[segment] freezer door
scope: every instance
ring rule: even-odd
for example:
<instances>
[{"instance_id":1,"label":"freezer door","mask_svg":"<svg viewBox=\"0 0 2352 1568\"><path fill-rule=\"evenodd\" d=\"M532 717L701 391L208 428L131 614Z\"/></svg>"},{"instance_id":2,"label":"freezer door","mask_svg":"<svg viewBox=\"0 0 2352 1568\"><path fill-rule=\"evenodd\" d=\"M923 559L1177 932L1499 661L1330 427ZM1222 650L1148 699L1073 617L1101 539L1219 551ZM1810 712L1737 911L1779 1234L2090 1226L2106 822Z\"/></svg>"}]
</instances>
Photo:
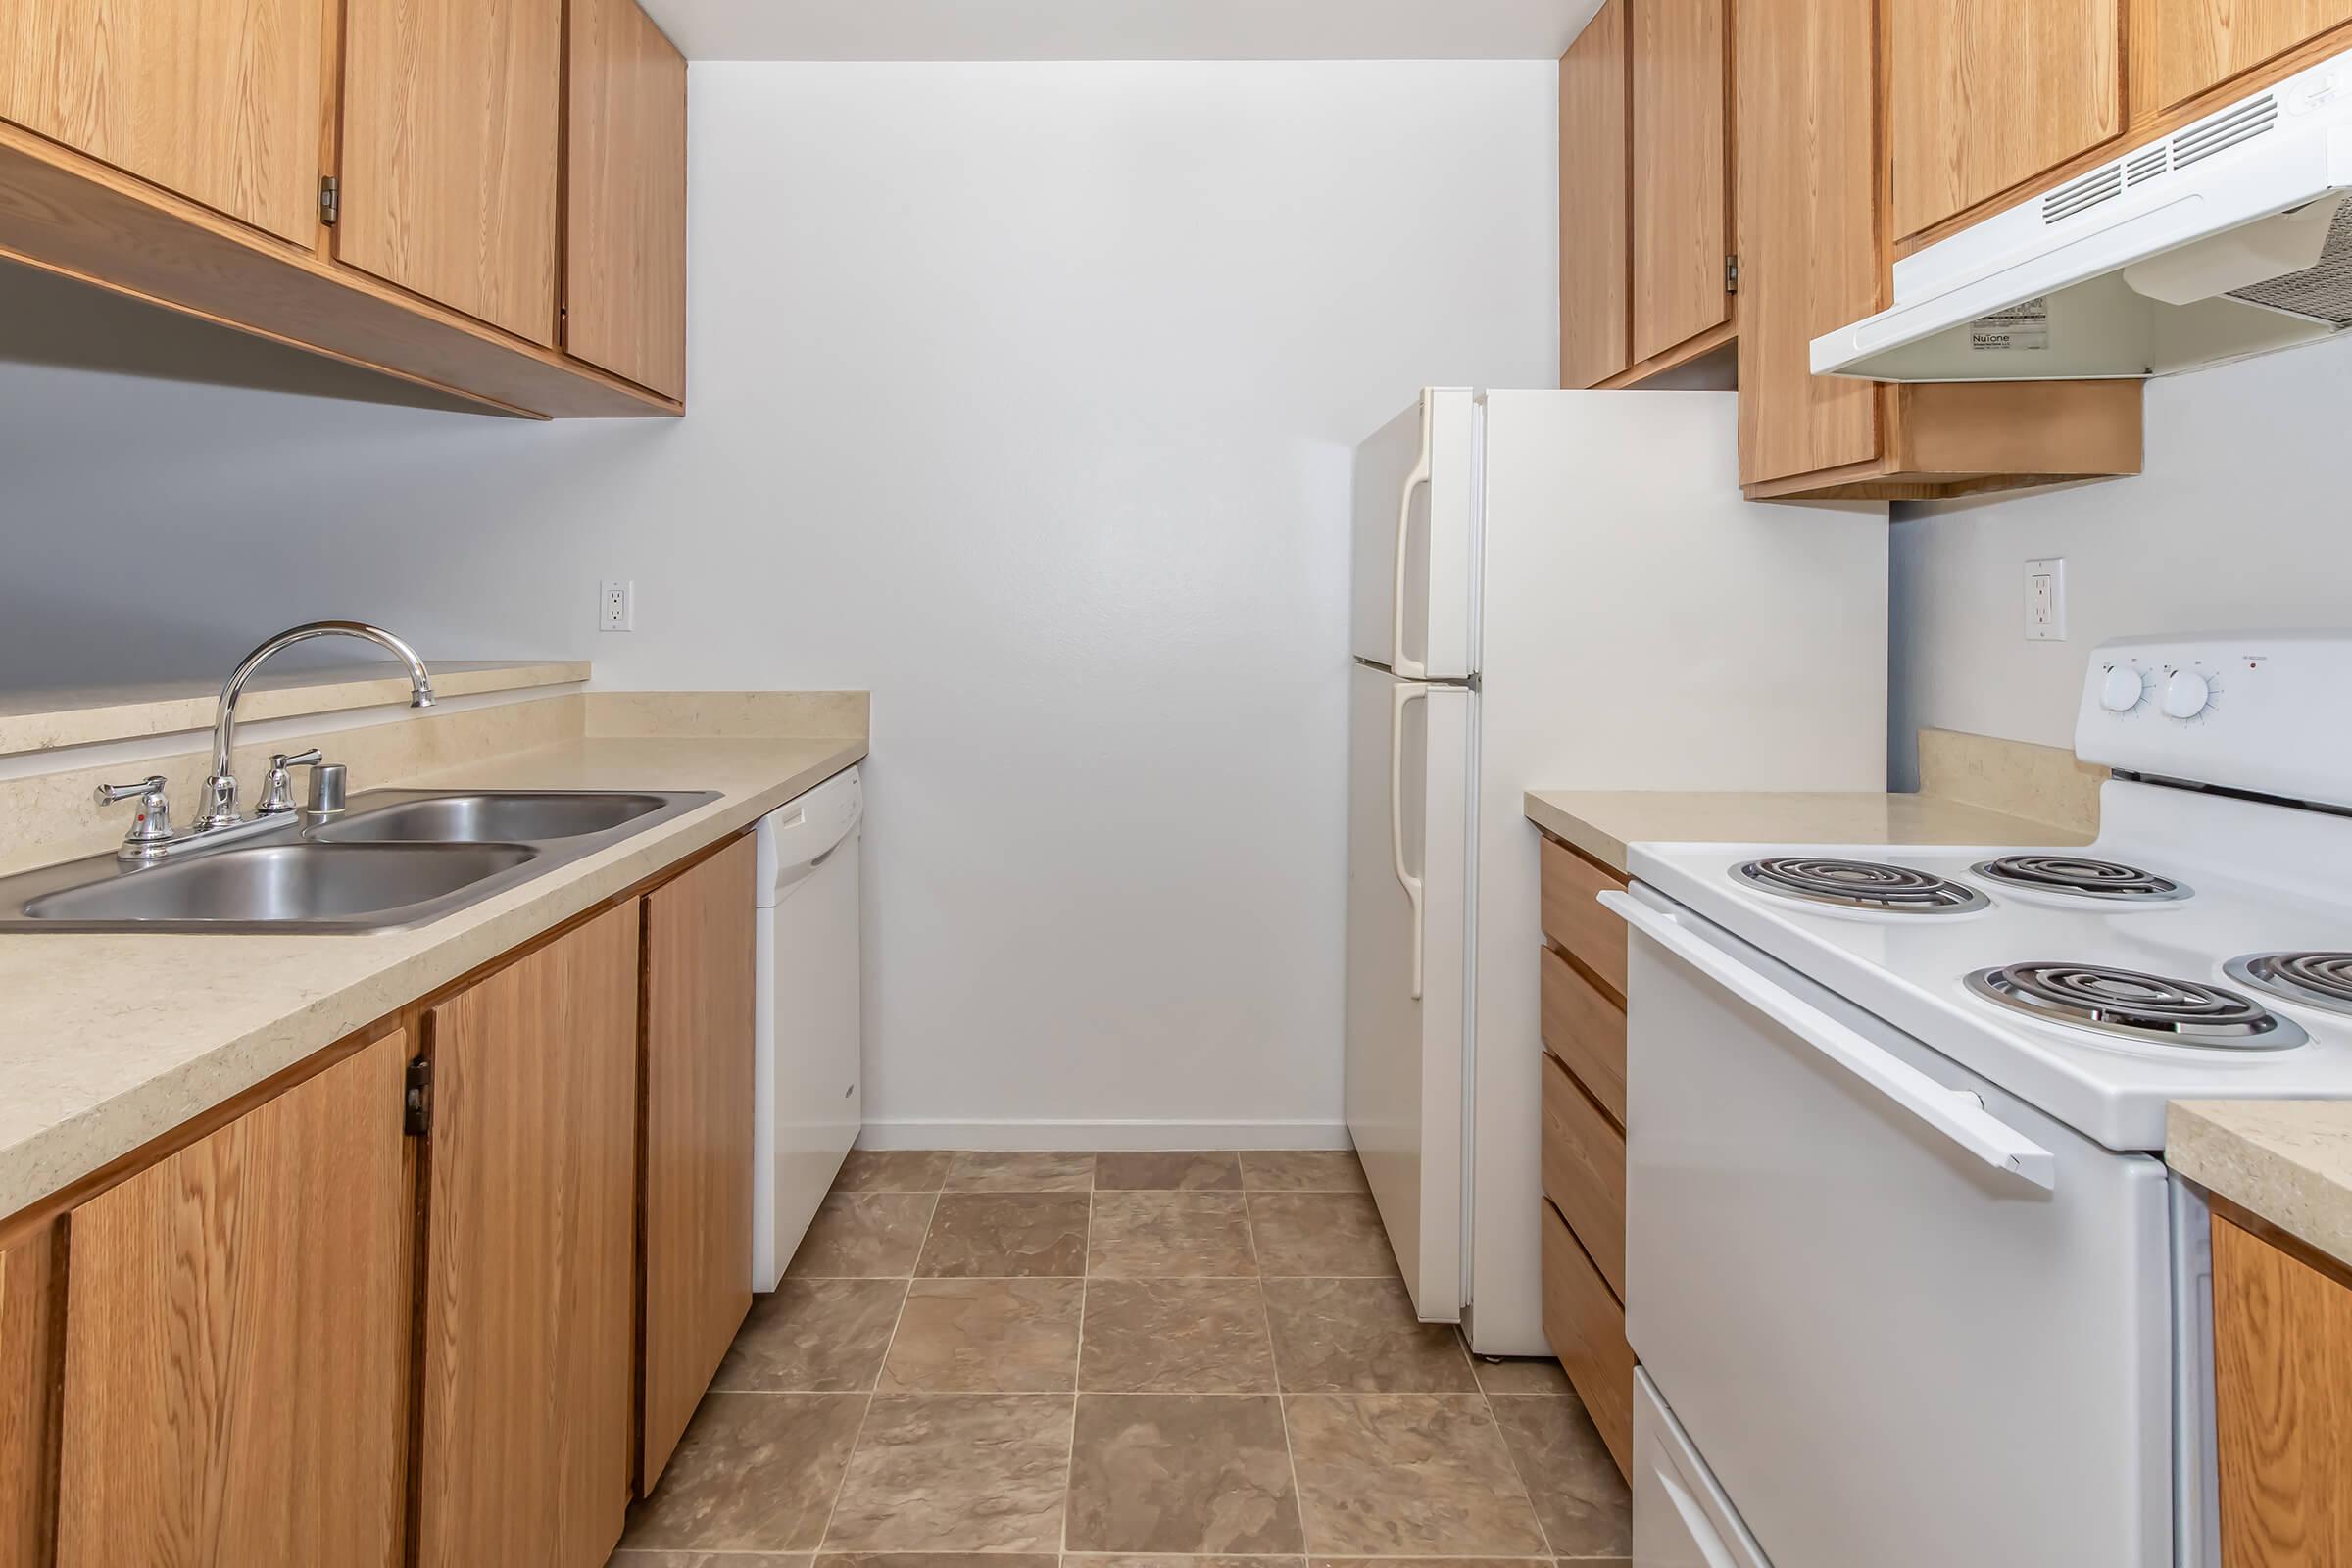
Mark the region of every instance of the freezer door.
<instances>
[{"instance_id":1,"label":"freezer door","mask_svg":"<svg viewBox=\"0 0 2352 1568\"><path fill-rule=\"evenodd\" d=\"M1462 1310L1464 1005L1470 744L1474 698L1467 689L1397 680L1381 669L1354 665L1351 707L1346 1101L1350 1131L1417 1314L1427 1322L1458 1322Z\"/></svg>"},{"instance_id":2,"label":"freezer door","mask_svg":"<svg viewBox=\"0 0 2352 1568\"><path fill-rule=\"evenodd\" d=\"M1433 389L1357 450L1353 478L1353 657L1414 679L1464 680L1477 669L1473 564L1476 509L1477 399L1468 389Z\"/></svg>"}]
</instances>

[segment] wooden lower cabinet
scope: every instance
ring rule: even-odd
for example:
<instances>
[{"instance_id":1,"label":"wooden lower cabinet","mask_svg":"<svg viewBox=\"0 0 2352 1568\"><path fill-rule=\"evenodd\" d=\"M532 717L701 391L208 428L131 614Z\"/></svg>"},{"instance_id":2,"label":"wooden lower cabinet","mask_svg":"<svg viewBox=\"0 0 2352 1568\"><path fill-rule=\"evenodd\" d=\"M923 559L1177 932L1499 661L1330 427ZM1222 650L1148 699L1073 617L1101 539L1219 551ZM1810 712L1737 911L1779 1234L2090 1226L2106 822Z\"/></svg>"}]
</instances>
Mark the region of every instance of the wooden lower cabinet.
<instances>
[{"instance_id":1,"label":"wooden lower cabinet","mask_svg":"<svg viewBox=\"0 0 2352 1568\"><path fill-rule=\"evenodd\" d=\"M53 1559L54 1448L61 1364L63 1316L62 1223L53 1221L29 1238L0 1252L0 1568L47 1568Z\"/></svg>"},{"instance_id":2,"label":"wooden lower cabinet","mask_svg":"<svg viewBox=\"0 0 2352 1568\"><path fill-rule=\"evenodd\" d=\"M1548 1202L1544 1205L1542 1242L1543 1316L1545 1335L1622 1474L1631 1477L1635 1356L1626 1338L1624 1309L1557 1211Z\"/></svg>"},{"instance_id":3,"label":"wooden lower cabinet","mask_svg":"<svg viewBox=\"0 0 2352 1568\"><path fill-rule=\"evenodd\" d=\"M396 1031L71 1211L57 1554L59 1568L118 1568L122 1565L395 1564L401 1559L412 1295L409 1265L413 1230L401 1106L408 1038Z\"/></svg>"},{"instance_id":4,"label":"wooden lower cabinet","mask_svg":"<svg viewBox=\"0 0 2352 1568\"><path fill-rule=\"evenodd\" d=\"M2335 1568L2352 1562L2352 1272L2324 1259L2306 1258L2218 1214L2213 1220L2215 1353L2223 1568Z\"/></svg>"},{"instance_id":5,"label":"wooden lower cabinet","mask_svg":"<svg viewBox=\"0 0 2352 1568\"><path fill-rule=\"evenodd\" d=\"M753 1157L755 915L755 844L747 837L645 897L645 1021L644 1402L640 1487L650 1494L750 1309Z\"/></svg>"},{"instance_id":6,"label":"wooden lower cabinet","mask_svg":"<svg viewBox=\"0 0 2352 1568\"><path fill-rule=\"evenodd\" d=\"M431 1073L421 1293L416 1562L420 1568L598 1568L619 1539L630 1491L639 906L629 902L596 917L429 1010L425 1043Z\"/></svg>"}]
</instances>

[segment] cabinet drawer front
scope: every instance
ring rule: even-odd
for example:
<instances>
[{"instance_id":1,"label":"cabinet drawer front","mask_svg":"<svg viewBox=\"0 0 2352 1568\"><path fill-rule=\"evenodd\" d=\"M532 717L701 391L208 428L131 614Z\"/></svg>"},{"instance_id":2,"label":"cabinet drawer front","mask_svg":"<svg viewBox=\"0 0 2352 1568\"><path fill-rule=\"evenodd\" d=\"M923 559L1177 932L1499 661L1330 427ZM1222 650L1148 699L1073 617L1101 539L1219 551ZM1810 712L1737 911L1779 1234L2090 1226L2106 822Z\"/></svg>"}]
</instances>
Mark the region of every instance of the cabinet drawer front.
<instances>
[{"instance_id":1,"label":"cabinet drawer front","mask_svg":"<svg viewBox=\"0 0 2352 1568\"><path fill-rule=\"evenodd\" d=\"M1544 933L1622 997L1625 992L1627 938L1623 922L1596 903L1599 892L1624 889L1626 881L1547 837L1542 841L1542 922Z\"/></svg>"},{"instance_id":2,"label":"cabinet drawer front","mask_svg":"<svg viewBox=\"0 0 2352 1568\"><path fill-rule=\"evenodd\" d=\"M1544 1057L1542 1178L1544 1193L1559 1209L1618 1298L1623 1298L1626 1244L1626 1137L1604 1117L1552 1055Z\"/></svg>"},{"instance_id":3,"label":"cabinet drawer front","mask_svg":"<svg viewBox=\"0 0 2352 1568\"><path fill-rule=\"evenodd\" d=\"M1626 1013L1549 947L1540 954L1542 1037L1546 1047L1622 1127L1626 1116Z\"/></svg>"},{"instance_id":4,"label":"cabinet drawer front","mask_svg":"<svg viewBox=\"0 0 2352 1568\"><path fill-rule=\"evenodd\" d=\"M1625 1335L1624 1312L1555 1209L1545 1203L1543 1221L1544 1326L1546 1338L1595 1424L1621 1473L1631 1475L1635 1357Z\"/></svg>"}]
</instances>

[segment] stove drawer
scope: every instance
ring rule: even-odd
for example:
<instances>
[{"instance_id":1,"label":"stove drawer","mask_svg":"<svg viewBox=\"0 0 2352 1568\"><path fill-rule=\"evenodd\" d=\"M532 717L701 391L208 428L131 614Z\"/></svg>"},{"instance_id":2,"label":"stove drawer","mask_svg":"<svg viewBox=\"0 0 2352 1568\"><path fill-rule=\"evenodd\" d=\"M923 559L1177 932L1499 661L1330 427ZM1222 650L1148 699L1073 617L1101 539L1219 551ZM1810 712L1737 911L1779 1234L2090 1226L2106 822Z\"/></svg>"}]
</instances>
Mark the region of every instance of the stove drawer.
<instances>
[{"instance_id":1,"label":"stove drawer","mask_svg":"<svg viewBox=\"0 0 2352 1568\"><path fill-rule=\"evenodd\" d=\"M1627 940L1624 925L1596 902L1600 892L1624 890L1625 880L1549 837L1541 840L1541 914L1544 933L1622 999L1625 993Z\"/></svg>"},{"instance_id":2,"label":"stove drawer","mask_svg":"<svg viewBox=\"0 0 2352 1568\"><path fill-rule=\"evenodd\" d=\"M1622 1473L1632 1476L1634 1354L1625 1335L1625 1311L1552 1204L1542 1202L1543 1317L1544 1334Z\"/></svg>"},{"instance_id":3,"label":"stove drawer","mask_svg":"<svg viewBox=\"0 0 2352 1568\"><path fill-rule=\"evenodd\" d=\"M1541 1170L1544 1191L1564 1217L1612 1291L1622 1300L1625 1287L1626 1138L1592 1102L1555 1057L1545 1054L1543 1060Z\"/></svg>"},{"instance_id":4,"label":"stove drawer","mask_svg":"<svg viewBox=\"0 0 2352 1568\"><path fill-rule=\"evenodd\" d=\"M1626 1015L1622 1007L1596 988L1556 952L1547 947L1540 952L1541 995L1541 1027L1543 1042L1621 1127L1626 1113L1625 1072Z\"/></svg>"}]
</instances>

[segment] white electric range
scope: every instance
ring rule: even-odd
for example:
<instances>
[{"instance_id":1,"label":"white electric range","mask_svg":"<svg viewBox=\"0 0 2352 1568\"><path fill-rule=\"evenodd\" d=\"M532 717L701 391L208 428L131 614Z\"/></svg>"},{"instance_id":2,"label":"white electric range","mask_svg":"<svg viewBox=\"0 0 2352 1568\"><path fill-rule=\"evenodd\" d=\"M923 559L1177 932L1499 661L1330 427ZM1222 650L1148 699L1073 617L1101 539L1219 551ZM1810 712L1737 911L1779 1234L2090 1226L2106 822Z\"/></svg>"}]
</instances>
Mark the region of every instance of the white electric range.
<instances>
[{"instance_id":1,"label":"white electric range","mask_svg":"<svg viewBox=\"0 0 2352 1568\"><path fill-rule=\"evenodd\" d=\"M1642 1366L1637 1399L1636 1561L1646 1566L2218 1568L2211 1432L2210 1267L2204 1203L2161 1164L2167 1102L2175 1099L2352 1098L2352 735L2340 694L2352 690L2352 632L2135 639L2103 647L2091 664L2078 723L2078 755L2113 767L2094 846L2050 851L1634 845L1631 892L1603 896L1630 923L1628 1336Z\"/></svg>"}]
</instances>

